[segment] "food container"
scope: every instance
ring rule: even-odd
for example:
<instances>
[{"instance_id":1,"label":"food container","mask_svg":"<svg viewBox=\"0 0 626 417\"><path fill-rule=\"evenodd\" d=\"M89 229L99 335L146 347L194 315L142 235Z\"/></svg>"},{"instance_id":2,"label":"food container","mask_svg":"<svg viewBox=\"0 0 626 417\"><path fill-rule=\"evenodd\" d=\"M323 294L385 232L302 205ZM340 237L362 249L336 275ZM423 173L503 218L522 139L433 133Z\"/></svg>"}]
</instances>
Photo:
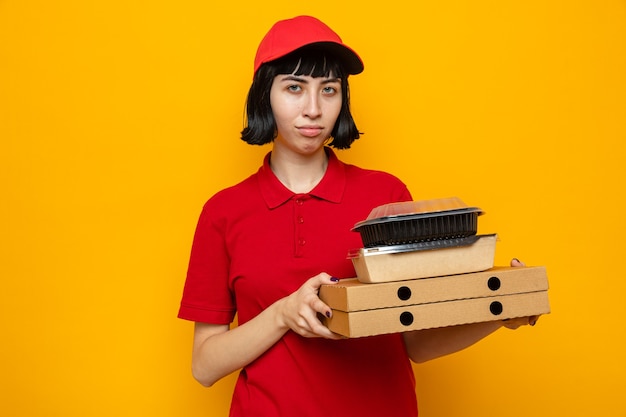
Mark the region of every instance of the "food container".
<instances>
[{"instance_id":1,"label":"food container","mask_svg":"<svg viewBox=\"0 0 626 417\"><path fill-rule=\"evenodd\" d=\"M440 199L392 203L380 206L373 209L367 219L356 224L353 229L361 234L364 248L405 244L462 238L475 235L477 231L477 217L483 213L479 208L467 206L463 201L456 197Z\"/></svg>"},{"instance_id":2,"label":"food container","mask_svg":"<svg viewBox=\"0 0 626 417\"><path fill-rule=\"evenodd\" d=\"M494 264L497 234L475 236L468 238L454 239L447 243L441 241L379 247L362 248L350 253L349 257L352 261L359 281L366 283L376 283L416 279L482 271L492 268Z\"/></svg>"}]
</instances>

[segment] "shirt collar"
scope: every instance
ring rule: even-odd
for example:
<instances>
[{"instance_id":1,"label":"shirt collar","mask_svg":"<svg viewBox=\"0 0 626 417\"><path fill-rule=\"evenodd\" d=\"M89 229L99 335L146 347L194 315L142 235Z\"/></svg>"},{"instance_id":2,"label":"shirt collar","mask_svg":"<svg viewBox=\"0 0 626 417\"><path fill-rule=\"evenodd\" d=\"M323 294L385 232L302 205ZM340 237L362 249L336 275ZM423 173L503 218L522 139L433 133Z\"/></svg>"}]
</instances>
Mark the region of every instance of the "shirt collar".
<instances>
[{"instance_id":1,"label":"shirt collar","mask_svg":"<svg viewBox=\"0 0 626 417\"><path fill-rule=\"evenodd\" d=\"M328 157L328 165L325 173L322 179L313 190L307 194L334 203L340 203L343 196L346 182L345 171L345 166L336 156L332 149L325 147L325 150ZM270 152L265 156L263 164L257 172L257 176L261 193L269 209L274 209L289 200L296 194L284 186L275 175L270 168Z\"/></svg>"}]
</instances>

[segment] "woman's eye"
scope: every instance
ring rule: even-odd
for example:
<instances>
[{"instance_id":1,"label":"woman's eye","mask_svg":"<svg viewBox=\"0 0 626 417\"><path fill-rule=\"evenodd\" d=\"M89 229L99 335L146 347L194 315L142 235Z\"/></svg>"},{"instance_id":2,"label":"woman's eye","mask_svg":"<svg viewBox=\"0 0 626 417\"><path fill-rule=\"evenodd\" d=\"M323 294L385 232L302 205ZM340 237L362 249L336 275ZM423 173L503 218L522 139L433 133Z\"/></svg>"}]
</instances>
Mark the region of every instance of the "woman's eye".
<instances>
[{"instance_id":1,"label":"woman's eye","mask_svg":"<svg viewBox=\"0 0 626 417\"><path fill-rule=\"evenodd\" d=\"M293 92L299 92L301 89L302 88L298 85L290 85L286 88L290 91Z\"/></svg>"},{"instance_id":2,"label":"woman's eye","mask_svg":"<svg viewBox=\"0 0 626 417\"><path fill-rule=\"evenodd\" d=\"M328 87L324 87L323 92L323 93L328 95L331 94L335 94L337 91L338 90L334 87L326 86Z\"/></svg>"}]
</instances>

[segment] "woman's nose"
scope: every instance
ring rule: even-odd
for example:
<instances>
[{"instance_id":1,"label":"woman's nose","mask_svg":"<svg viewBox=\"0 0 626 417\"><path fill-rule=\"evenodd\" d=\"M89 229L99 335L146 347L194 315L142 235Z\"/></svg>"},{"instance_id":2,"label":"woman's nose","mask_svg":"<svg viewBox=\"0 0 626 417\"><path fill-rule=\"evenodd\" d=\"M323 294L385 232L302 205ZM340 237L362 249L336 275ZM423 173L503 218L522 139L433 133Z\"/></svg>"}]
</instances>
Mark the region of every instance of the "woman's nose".
<instances>
[{"instance_id":1,"label":"woman's nose","mask_svg":"<svg viewBox=\"0 0 626 417\"><path fill-rule=\"evenodd\" d=\"M316 94L310 94L306 96L306 101L304 107L304 112L303 110L304 115L310 118L318 118L321 114L321 108L319 99Z\"/></svg>"}]
</instances>

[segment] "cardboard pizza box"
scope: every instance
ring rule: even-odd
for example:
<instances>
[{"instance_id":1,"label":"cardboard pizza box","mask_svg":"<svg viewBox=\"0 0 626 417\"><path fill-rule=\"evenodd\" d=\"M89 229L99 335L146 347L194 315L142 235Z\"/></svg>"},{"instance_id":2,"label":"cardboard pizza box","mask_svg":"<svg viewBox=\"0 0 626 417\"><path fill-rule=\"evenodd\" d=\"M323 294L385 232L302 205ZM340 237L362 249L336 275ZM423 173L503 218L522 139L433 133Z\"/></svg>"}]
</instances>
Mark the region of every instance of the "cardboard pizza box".
<instances>
[{"instance_id":1,"label":"cardboard pizza box","mask_svg":"<svg viewBox=\"0 0 626 417\"><path fill-rule=\"evenodd\" d=\"M456 325L490 321L545 314L550 312L549 300L547 291L533 292L439 302L350 312L334 310L331 318L323 320L328 328L334 332L349 338L361 337Z\"/></svg>"},{"instance_id":2,"label":"cardboard pizza box","mask_svg":"<svg viewBox=\"0 0 626 417\"><path fill-rule=\"evenodd\" d=\"M363 283L355 278L345 279L336 284L321 286L319 294L320 298L332 309L348 312L381 308L483 297L549 290L546 270L545 266L523 267L500 267L492 268L486 271L438 277L380 283Z\"/></svg>"}]
</instances>

